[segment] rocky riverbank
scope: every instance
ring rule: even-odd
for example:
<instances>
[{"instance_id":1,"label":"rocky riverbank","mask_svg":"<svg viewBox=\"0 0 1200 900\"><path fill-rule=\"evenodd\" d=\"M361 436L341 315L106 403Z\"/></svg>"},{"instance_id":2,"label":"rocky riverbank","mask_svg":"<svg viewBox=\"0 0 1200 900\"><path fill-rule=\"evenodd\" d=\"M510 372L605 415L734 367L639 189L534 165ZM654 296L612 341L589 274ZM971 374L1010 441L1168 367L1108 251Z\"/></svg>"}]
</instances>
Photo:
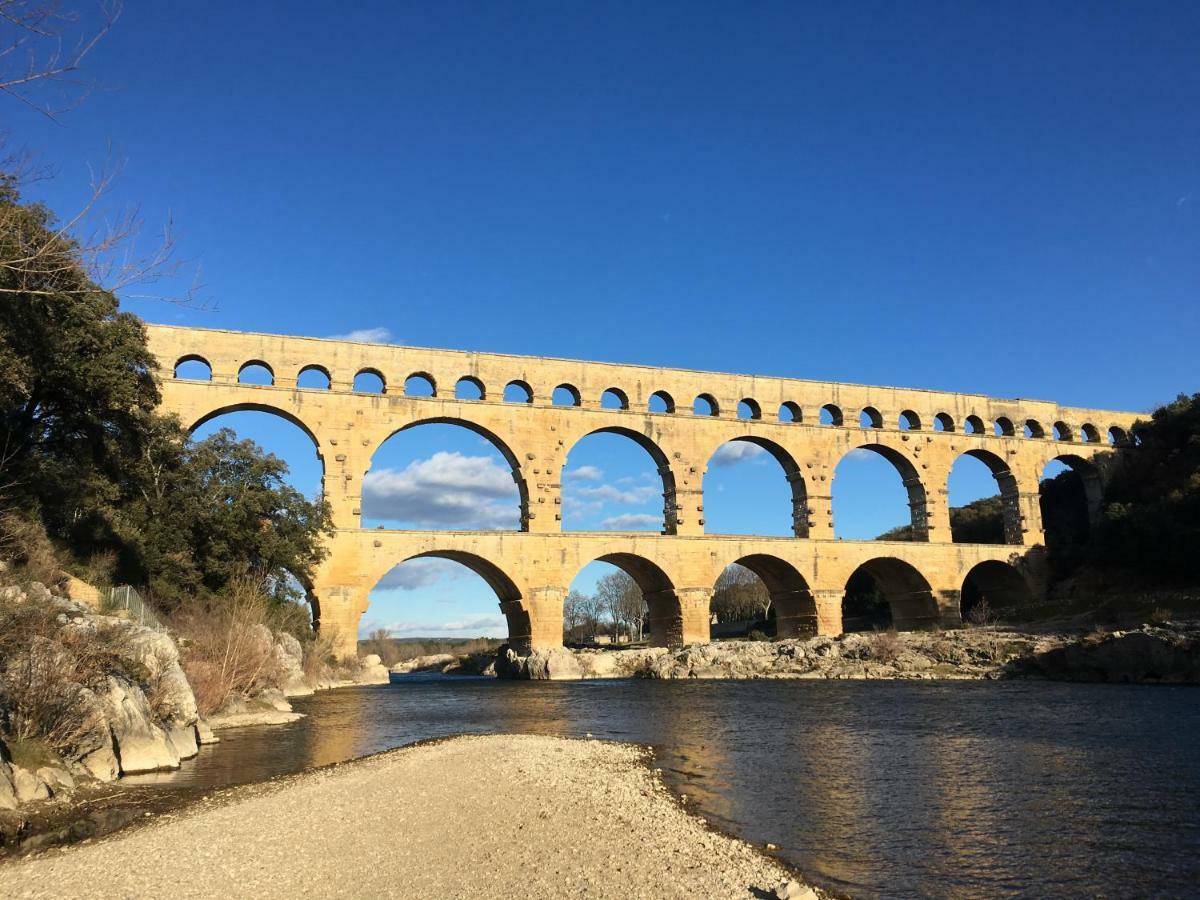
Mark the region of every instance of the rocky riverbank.
<instances>
[{"instance_id":1,"label":"rocky riverbank","mask_svg":"<svg viewBox=\"0 0 1200 900\"><path fill-rule=\"evenodd\" d=\"M637 746L533 736L470 736L407 748L258 786L239 789L94 844L55 851L0 866L0 895L14 898L118 896L208 897L213 896L472 896L666 898L770 896L797 875L761 851L715 831L686 810L645 763L649 752ZM797 884L779 895L813 899L821 895ZM287 821L286 829L265 825Z\"/></svg>"},{"instance_id":2,"label":"rocky riverbank","mask_svg":"<svg viewBox=\"0 0 1200 900\"><path fill-rule=\"evenodd\" d=\"M798 678L821 679L970 679L1043 678L1078 681L1200 683L1200 627L1195 623L1173 623L1125 631L1078 634L1037 634L991 629L967 629L931 632L875 632L779 641L721 641L674 650L664 648L575 650L557 648L522 656L502 647L494 671L501 678L544 680L619 678L679 679L684 678L733 679Z\"/></svg>"}]
</instances>

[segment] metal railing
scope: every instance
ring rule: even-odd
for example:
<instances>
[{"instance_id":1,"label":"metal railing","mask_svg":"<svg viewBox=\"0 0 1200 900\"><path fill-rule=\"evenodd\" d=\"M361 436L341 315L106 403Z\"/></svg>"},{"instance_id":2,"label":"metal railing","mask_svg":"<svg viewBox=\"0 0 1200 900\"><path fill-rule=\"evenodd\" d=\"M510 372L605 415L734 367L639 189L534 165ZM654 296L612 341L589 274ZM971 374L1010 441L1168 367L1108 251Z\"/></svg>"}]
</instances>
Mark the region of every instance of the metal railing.
<instances>
[{"instance_id":1,"label":"metal railing","mask_svg":"<svg viewBox=\"0 0 1200 900\"><path fill-rule=\"evenodd\" d=\"M108 589L105 605L106 609L113 612L126 611L130 620L157 631L166 631L165 627L159 620L153 611L133 587L126 585Z\"/></svg>"}]
</instances>

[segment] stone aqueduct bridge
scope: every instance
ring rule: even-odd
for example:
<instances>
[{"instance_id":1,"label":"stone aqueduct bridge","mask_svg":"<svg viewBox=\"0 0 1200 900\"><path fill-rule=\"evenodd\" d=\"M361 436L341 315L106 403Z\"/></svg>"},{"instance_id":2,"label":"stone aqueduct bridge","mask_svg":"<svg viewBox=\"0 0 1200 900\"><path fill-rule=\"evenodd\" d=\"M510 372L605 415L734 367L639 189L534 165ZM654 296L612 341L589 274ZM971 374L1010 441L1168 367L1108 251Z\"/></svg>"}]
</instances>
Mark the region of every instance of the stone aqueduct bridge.
<instances>
[{"instance_id":1,"label":"stone aqueduct bridge","mask_svg":"<svg viewBox=\"0 0 1200 900\"><path fill-rule=\"evenodd\" d=\"M516 646L561 645L564 595L577 572L592 560L606 560L629 572L646 594L653 638L668 644L704 642L709 638L709 604L718 574L737 561L762 577L774 600L780 634L840 633L842 602L849 576L864 566L890 601L897 628L960 623L960 593L968 576L997 607L1041 593L1039 553L1044 539L1037 486L1046 463L1058 458L1082 473L1093 516L1108 460L1134 426L1136 415L974 395L493 354L437 350L227 331L148 326L150 346L161 365L163 406L193 428L225 412L260 409L296 423L313 440L324 467L324 489L336 526L327 557L308 587L322 629L333 629L343 650L350 652L373 585L394 565L411 557L436 556L464 563L494 587ZM360 528L361 487L375 450L396 431L434 421L465 426L492 441L510 464L521 500L520 532L403 531ZM663 480L663 533L561 532L561 480L568 453L579 440L597 431L627 435L651 453ZM706 535L702 484L709 457L729 440L754 442L779 460L791 488L795 538ZM916 542L834 540L830 487L839 459L857 447L879 453L897 468L908 492ZM946 478L962 453L981 459L996 477L1004 501L1007 545L954 544L951 539ZM173 378L179 364L195 359L208 364L210 380ZM272 385L239 384L240 372L252 364L268 368ZM405 381L413 375L425 377L435 388L432 397L404 396ZM354 378L366 372L381 379L383 393L354 391ZM299 374L315 368L329 383L325 389L297 387ZM466 378L482 399L455 400L456 385ZM505 387L516 382L528 402L504 402ZM565 385L575 405L553 405L552 393ZM693 399L704 397L714 415L692 414ZM611 390L623 408L601 407L601 396ZM665 412L649 412L653 395Z\"/></svg>"}]
</instances>

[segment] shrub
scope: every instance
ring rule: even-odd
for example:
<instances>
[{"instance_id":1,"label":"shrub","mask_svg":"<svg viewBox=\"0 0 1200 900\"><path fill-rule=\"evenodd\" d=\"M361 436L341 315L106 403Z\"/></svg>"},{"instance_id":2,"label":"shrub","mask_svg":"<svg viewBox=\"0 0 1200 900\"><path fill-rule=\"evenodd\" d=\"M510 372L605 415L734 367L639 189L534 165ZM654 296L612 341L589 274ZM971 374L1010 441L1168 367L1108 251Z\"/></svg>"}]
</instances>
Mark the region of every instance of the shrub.
<instances>
[{"instance_id":1,"label":"shrub","mask_svg":"<svg viewBox=\"0 0 1200 900\"><path fill-rule=\"evenodd\" d=\"M224 594L183 604L173 614L171 624L182 640L182 665L192 687L201 714L215 713L231 696L249 696L268 688L280 686L283 672L275 656L272 626L277 625L273 603L264 589L262 581L252 577L242 576L232 580Z\"/></svg>"},{"instance_id":2,"label":"shrub","mask_svg":"<svg viewBox=\"0 0 1200 900\"><path fill-rule=\"evenodd\" d=\"M41 523L13 512L0 513L0 559L12 567L12 580L24 582L37 582L52 588L61 586L63 577L57 553Z\"/></svg>"},{"instance_id":3,"label":"shrub","mask_svg":"<svg viewBox=\"0 0 1200 900\"><path fill-rule=\"evenodd\" d=\"M1171 622L1174 618L1174 614L1173 610L1169 608L1156 606L1149 615L1148 620L1151 625L1162 625Z\"/></svg>"},{"instance_id":4,"label":"shrub","mask_svg":"<svg viewBox=\"0 0 1200 900\"><path fill-rule=\"evenodd\" d=\"M967 624L978 627L986 627L996 623L998 619L997 615L993 611L985 598L980 598L971 608L968 612L967 617Z\"/></svg>"},{"instance_id":5,"label":"shrub","mask_svg":"<svg viewBox=\"0 0 1200 900\"><path fill-rule=\"evenodd\" d=\"M747 640L758 642L772 640L769 636L760 630L754 629L747 634Z\"/></svg>"},{"instance_id":6,"label":"shrub","mask_svg":"<svg viewBox=\"0 0 1200 900\"><path fill-rule=\"evenodd\" d=\"M877 662L888 664L895 662L901 652L902 644L897 632L893 629L877 631L872 634L869 645L869 657Z\"/></svg>"}]
</instances>

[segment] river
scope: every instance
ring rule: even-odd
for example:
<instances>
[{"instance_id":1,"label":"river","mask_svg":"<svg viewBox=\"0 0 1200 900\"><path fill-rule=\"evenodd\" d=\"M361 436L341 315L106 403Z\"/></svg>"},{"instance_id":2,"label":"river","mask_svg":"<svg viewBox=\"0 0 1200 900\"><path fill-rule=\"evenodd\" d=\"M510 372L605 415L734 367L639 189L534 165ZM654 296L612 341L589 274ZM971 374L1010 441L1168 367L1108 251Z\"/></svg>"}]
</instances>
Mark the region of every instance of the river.
<instances>
[{"instance_id":1,"label":"river","mask_svg":"<svg viewBox=\"0 0 1200 900\"><path fill-rule=\"evenodd\" d=\"M665 776L711 823L760 845L770 842L813 883L856 897L955 897L1200 896L1200 691L1194 688L1014 682L641 681L527 682L412 675L395 677L391 685L328 691L294 704L308 717L291 725L229 731L176 774L129 778L131 784L171 790L227 786L360 756L420 740L463 732L518 732L608 738L653 745ZM362 815L387 815L386 796Z\"/></svg>"}]
</instances>

